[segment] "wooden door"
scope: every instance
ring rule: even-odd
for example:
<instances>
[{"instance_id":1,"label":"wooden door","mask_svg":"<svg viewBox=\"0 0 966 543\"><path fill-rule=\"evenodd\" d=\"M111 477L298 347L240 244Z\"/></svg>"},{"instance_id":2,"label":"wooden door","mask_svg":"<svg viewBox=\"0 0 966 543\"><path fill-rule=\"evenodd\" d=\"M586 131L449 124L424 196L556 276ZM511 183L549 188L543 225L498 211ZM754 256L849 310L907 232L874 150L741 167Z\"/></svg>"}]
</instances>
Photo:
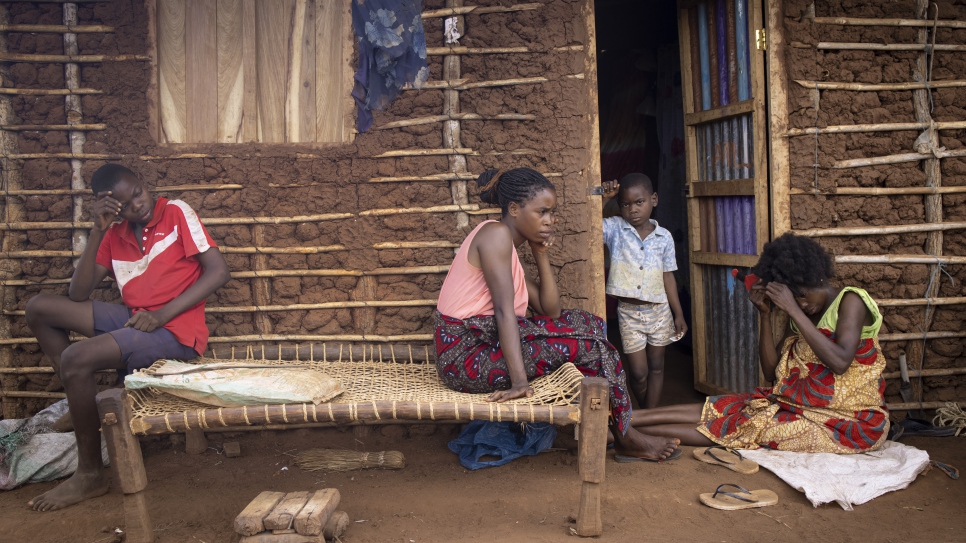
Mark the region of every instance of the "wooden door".
<instances>
[{"instance_id":1,"label":"wooden door","mask_svg":"<svg viewBox=\"0 0 966 543\"><path fill-rule=\"evenodd\" d=\"M731 391L749 391L760 384L757 341L758 318L741 283L732 278L731 269L753 266L769 234L764 63L764 52L755 46L763 41L761 4L755 0L679 0L678 13L684 100L688 198L689 252L691 271L695 388L710 395Z\"/></svg>"}]
</instances>

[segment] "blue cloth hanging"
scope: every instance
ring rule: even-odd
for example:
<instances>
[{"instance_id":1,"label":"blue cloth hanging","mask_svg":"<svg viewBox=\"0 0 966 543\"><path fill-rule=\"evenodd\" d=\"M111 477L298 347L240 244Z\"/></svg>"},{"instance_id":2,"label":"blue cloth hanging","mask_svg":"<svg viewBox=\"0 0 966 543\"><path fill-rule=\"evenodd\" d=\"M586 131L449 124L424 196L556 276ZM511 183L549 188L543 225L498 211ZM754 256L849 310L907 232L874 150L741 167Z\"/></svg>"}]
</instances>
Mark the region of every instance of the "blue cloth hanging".
<instances>
[{"instance_id":1,"label":"blue cloth hanging","mask_svg":"<svg viewBox=\"0 0 966 543\"><path fill-rule=\"evenodd\" d=\"M359 65L352 94L357 104L357 125L359 133L368 131L373 122L372 110L383 110L407 84L419 89L426 81L429 74L426 58L426 44L422 21L422 0L352 0L352 14L354 31L359 43Z\"/></svg>"},{"instance_id":2,"label":"blue cloth hanging","mask_svg":"<svg viewBox=\"0 0 966 543\"><path fill-rule=\"evenodd\" d=\"M459 436L448 444L449 449L458 455L462 466L471 470L502 465L522 456L535 455L544 450L551 447L556 436L556 429L554 425L545 423L523 423L478 421L471 421L464 429ZM495 456L496 460L480 462L482 456Z\"/></svg>"}]
</instances>

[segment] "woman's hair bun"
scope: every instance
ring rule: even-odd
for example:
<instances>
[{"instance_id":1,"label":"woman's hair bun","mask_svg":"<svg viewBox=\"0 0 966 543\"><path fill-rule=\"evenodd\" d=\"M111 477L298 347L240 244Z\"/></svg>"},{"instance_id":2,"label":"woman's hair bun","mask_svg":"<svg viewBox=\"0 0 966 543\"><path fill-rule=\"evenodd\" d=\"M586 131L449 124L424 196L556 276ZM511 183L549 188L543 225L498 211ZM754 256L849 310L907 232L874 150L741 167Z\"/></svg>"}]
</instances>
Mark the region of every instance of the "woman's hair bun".
<instances>
[{"instance_id":1,"label":"woman's hair bun","mask_svg":"<svg viewBox=\"0 0 966 543\"><path fill-rule=\"evenodd\" d=\"M480 188L480 198L482 202L489 204L499 204L497 189L499 182L499 170L491 169L484 172L477 178L477 183Z\"/></svg>"}]
</instances>

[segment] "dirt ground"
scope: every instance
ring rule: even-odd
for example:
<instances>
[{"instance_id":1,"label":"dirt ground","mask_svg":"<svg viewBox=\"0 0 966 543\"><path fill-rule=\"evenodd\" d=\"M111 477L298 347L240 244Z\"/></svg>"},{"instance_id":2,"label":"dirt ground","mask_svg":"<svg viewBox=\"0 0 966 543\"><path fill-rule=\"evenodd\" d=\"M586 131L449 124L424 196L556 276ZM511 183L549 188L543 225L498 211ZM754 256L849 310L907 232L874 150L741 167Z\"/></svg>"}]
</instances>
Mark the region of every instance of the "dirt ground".
<instances>
[{"instance_id":1,"label":"dirt ground","mask_svg":"<svg viewBox=\"0 0 966 543\"><path fill-rule=\"evenodd\" d=\"M149 482L147 494L158 543L236 543L240 537L232 531L232 519L262 490L293 491L337 487L352 522L345 543L386 542L408 543L462 541L545 542L570 540L568 517L575 514L580 486L575 456L562 449L476 472L465 471L445 444L456 435L456 426L438 426L431 435L421 435L434 426L393 429L404 436L386 436L376 427L367 437L359 437L349 428L237 434L209 434L211 449L200 455L186 455L180 436L155 438L142 446ZM951 480L936 469L919 476L908 489L887 494L848 513L833 503L814 509L803 495L766 470L747 476L698 462L686 446L683 458L666 464L618 464L609 459L603 493L603 541L659 540L717 542L799 541L850 542L964 542L962 507L966 500L966 482ZM116 492L58 512L37 513L27 509L25 502L55 485L44 482L0 494L0 540L22 543L108 543L111 529L123 526L122 497ZM304 472L293 464L298 451L320 447L339 447L366 451L397 450L404 452L408 466L398 471L369 470L346 473ZM710 509L699 503L698 495L728 481L752 489L773 489L779 496L779 504L765 509L727 512ZM902 442L927 450L932 458L966 469L966 441L962 438L909 438ZM688 387L690 358L669 350L669 377L665 397L668 403L695 401L702 397ZM224 439L240 441L243 456L230 459L217 454Z\"/></svg>"}]
</instances>

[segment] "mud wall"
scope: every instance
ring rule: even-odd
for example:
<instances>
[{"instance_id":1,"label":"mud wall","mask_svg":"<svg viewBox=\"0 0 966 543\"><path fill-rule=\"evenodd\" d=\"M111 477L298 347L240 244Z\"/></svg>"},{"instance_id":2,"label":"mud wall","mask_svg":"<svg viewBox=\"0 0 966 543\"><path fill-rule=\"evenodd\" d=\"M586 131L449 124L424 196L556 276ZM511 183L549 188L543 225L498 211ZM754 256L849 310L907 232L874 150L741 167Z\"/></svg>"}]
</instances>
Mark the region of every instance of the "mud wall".
<instances>
[{"instance_id":1,"label":"mud wall","mask_svg":"<svg viewBox=\"0 0 966 543\"><path fill-rule=\"evenodd\" d=\"M82 97L83 123L106 123L106 130L88 132L84 152L120 155L117 161L140 173L150 186L241 184L241 190L166 191L162 196L184 200L204 218L239 217L285 217L331 213L352 213L353 218L262 226L264 238L256 240L251 225L214 226L208 229L221 247L278 247L343 245L345 249L313 254L225 255L232 272L252 270L260 257L268 270L356 270L449 265L453 248L374 249L378 242L446 241L458 244L467 232L457 228L454 212L359 216L364 210L449 205L455 203L449 181L370 183L371 178L442 174L451 171L447 156L372 158L389 150L443 148L442 122L359 134L351 144L318 146L295 144L227 144L162 146L157 143L151 109L156 107L150 60L81 64L80 86L104 92ZM564 77L584 73L585 51L554 52L552 48L587 44L582 1L544 0L537 10L465 16L464 47L529 47L533 53L462 56L462 77L474 82L543 76L550 82L460 91L461 112L485 114L518 113L535 115L532 121L461 121L461 146L474 151L467 159L467 171L476 175L488 168L530 167L559 175L550 179L558 186L558 241L551 255L565 306L592 308L589 225L596 219L587 200L588 173L592 129L587 88L595 80ZM361 300L435 300L445 273L401 273L362 278L353 276L235 279L208 299L208 307L253 306L257 281L267 281L268 298L260 304L282 305ZM368 309L331 309L267 312L269 323L257 323L259 312L208 313L208 324L213 337L258 334L428 336L432 331L433 306ZM152 54L148 10L142 1L79 5L78 23L115 26L114 33L78 34L79 54ZM71 166L64 158L9 161L24 189L70 189ZM74 208L69 195L41 195L9 200L7 220L70 222ZM374 128L398 120L442 114L443 90L404 91L385 112L376 112ZM35 257L6 260L6 278L31 283L68 279L73 271L71 257ZM10 98L15 124L66 124L64 96L17 96ZM70 251L72 231L60 228L7 231L5 251ZM11 63L4 85L19 88L66 88L63 64ZM19 312L36 293L66 293L66 284L4 286L10 338L28 338L31 334ZM63 37L57 34L7 33L7 50L24 54L64 54ZM70 153L67 133L59 131L18 131L19 153ZM60 4L14 4L6 7L10 24L63 24ZM60 391L60 385L47 374L3 375L3 389L25 391ZM34 343L4 346L8 366L50 366ZM443 18L424 19L428 47L443 46ZM34 410L50 399L20 399L17 408L5 401L6 417L21 409ZM106 282L93 297L119 302L117 288ZM431 82L442 78L442 56L430 55ZM84 180L106 161L89 159L83 162ZM165 158L184 153L223 155L216 158ZM445 0L423 0L425 10L444 8ZM469 204L479 204L475 182L469 181ZM496 213L468 216L471 228ZM507 0L478 0L478 5L509 5ZM82 208L88 209L93 199L85 197Z\"/></svg>"},{"instance_id":2,"label":"mud wall","mask_svg":"<svg viewBox=\"0 0 966 543\"><path fill-rule=\"evenodd\" d=\"M819 90L798 85L794 80L869 83L911 83L918 51L871 51L815 50L818 42L918 43L916 28L819 24L802 16L813 2L802 0L784 2L789 122L790 129L837 125L916 122L912 91L875 91ZM915 152L913 145L920 131L900 131L810 135L790 138L791 222L792 230L843 227L860 227L926 223L924 195L855 196L823 195L840 187L922 187L927 183L922 161L834 170L835 161ZM878 299L923 299L930 281L939 282L938 297L962 296L966 266L951 263L938 272L934 265L898 264L837 264L838 282L863 287ZM927 234L923 232L891 235L864 235L816 238L835 255L925 255ZM814 1L815 17L916 18L915 1L882 2L870 0ZM966 366L965 339L958 338L927 340L922 368L933 369ZM926 306L883 306L884 319L883 334L922 333ZM934 121L966 121L966 87L932 89ZM966 376L924 378L924 401L963 401L966 397ZM934 57L932 81L961 79L966 70L966 53L939 50ZM966 328L966 316L961 305L938 305L928 330L960 332ZM941 186L966 186L966 158L941 159ZM950 223L966 221L966 193L942 195L943 220ZM923 340L883 342L883 348L888 361L887 372L896 371L899 353L918 353ZM966 239L962 230L945 230L941 248L944 256L966 256ZM966 130L940 130L939 145L951 150L963 148ZM949 1L939 1L939 19L966 20L966 6ZM938 28L936 44L966 44L966 30ZM889 380L886 400L899 401L897 380ZM910 368L918 367L921 360L909 358Z\"/></svg>"}]
</instances>

